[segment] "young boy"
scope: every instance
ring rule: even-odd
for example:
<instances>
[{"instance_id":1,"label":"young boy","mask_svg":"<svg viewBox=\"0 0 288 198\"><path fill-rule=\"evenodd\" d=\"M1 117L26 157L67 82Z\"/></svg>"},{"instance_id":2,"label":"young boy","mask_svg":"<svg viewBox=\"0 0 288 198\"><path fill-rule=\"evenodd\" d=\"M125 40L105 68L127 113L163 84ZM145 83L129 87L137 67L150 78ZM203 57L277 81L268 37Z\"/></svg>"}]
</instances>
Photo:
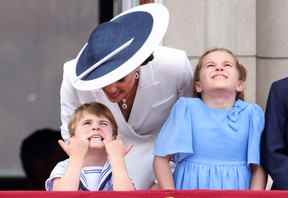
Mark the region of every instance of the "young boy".
<instances>
[{"instance_id":1,"label":"young boy","mask_svg":"<svg viewBox=\"0 0 288 198\"><path fill-rule=\"evenodd\" d=\"M77 108L68 126L70 135L71 136L67 144L63 141L59 139L59 143L63 150L68 154L69 158L58 163L47 180L45 186L47 191L70 191L87 190L91 191L114 190L134 190L134 187L127 173L124 157L132 147L126 149L117 137L117 125L111 112L106 106L96 102L94 103L84 104Z\"/></svg>"}]
</instances>

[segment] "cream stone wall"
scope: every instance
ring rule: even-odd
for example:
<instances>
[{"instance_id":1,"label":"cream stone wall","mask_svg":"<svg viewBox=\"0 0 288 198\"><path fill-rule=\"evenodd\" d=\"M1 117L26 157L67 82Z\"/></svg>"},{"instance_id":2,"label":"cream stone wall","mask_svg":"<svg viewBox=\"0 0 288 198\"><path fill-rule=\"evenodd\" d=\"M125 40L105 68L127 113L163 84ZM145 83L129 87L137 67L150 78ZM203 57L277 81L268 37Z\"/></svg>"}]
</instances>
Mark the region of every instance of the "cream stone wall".
<instances>
[{"instance_id":1,"label":"cream stone wall","mask_svg":"<svg viewBox=\"0 0 288 198\"><path fill-rule=\"evenodd\" d=\"M0 44L0 88L1 92L0 115L0 155L2 160L0 162L0 177L16 176L23 175L20 159L20 146L23 139L37 129L47 127L58 129L60 125L60 98L59 93L62 76L62 68L64 62L76 56L81 47L86 41L88 34L95 27L98 22L98 1L92 0L79 1L77 0L49 0L45 1L33 0L2 0L0 8L0 23L1 29Z\"/></svg>"},{"instance_id":2,"label":"cream stone wall","mask_svg":"<svg viewBox=\"0 0 288 198\"><path fill-rule=\"evenodd\" d=\"M281 78L288 77L288 19L287 21L288 13L288 0L258 0L257 3L257 70L257 84L256 82L257 92L256 94L258 103L265 106L268 93L271 83L276 80Z\"/></svg>"}]
</instances>

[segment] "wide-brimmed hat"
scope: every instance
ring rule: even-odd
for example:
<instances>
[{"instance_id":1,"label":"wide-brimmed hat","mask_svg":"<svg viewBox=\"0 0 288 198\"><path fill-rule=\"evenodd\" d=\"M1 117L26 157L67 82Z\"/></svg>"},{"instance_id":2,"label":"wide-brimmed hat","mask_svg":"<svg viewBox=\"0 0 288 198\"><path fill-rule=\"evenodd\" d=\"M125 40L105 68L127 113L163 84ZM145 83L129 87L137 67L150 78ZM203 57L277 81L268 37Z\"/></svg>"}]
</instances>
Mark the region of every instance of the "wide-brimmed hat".
<instances>
[{"instance_id":1,"label":"wide-brimmed hat","mask_svg":"<svg viewBox=\"0 0 288 198\"><path fill-rule=\"evenodd\" d=\"M92 90L102 88L119 80L129 74L143 63L153 52L160 43L166 32L169 20L169 15L168 11L162 4L152 3L135 7L124 12L113 18L111 21L98 25L91 34L87 42L77 56L76 61L75 68L73 68L72 80L72 84L76 89L83 90Z\"/></svg>"}]
</instances>

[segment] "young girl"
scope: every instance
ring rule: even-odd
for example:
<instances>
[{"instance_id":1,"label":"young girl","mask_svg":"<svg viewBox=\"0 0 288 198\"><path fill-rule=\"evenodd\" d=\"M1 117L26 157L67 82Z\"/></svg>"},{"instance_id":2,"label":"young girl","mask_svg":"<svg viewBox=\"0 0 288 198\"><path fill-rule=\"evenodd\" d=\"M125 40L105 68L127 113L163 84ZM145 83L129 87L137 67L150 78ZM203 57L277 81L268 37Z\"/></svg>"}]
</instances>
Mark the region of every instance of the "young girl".
<instances>
[{"instance_id":1,"label":"young girl","mask_svg":"<svg viewBox=\"0 0 288 198\"><path fill-rule=\"evenodd\" d=\"M235 55L227 49L216 48L208 51L201 56L194 74L193 93L196 98L181 98L177 101L172 110L169 117L163 126L156 141L155 147L154 170L161 188L170 189L264 189L266 182L266 176L263 170L259 165L259 150L260 138L264 123L263 118L263 112L260 107L255 104L250 104L243 101L244 96L243 92L244 82L246 78L246 70L238 61ZM176 164L175 170L172 176L169 166L169 160L173 160Z\"/></svg>"},{"instance_id":2,"label":"young girl","mask_svg":"<svg viewBox=\"0 0 288 198\"><path fill-rule=\"evenodd\" d=\"M107 107L99 103L91 103L89 104L84 104L77 108L68 126L70 134L70 138L68 144L59 139L59 143L63 150L69 155L69 159L59 162L53 170L50 176L46 182L46 190L50 191L54 191L58 190L65 191L89 190L93 191L110 190L133 190L134 188L131 181L128 176L124 160L125 155L132 147L125 149L120 140L116 139L117 133L117 125L111 112Z\"/></svg>"}]
</instances>

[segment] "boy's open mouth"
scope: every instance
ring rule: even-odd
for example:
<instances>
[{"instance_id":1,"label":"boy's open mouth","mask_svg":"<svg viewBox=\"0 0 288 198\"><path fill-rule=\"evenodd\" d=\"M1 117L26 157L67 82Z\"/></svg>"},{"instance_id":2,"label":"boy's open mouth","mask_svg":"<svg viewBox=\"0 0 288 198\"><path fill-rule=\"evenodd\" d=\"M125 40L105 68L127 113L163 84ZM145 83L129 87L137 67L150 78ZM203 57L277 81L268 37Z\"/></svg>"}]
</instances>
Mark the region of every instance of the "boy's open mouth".
<instances>
[{"instance_id":1,"label":"boy's open mouth","mask_svg":"<svg viewBox=\"0 0 288 198\"><path fill-rule=\"evenodd\" d=\"M88 138L91 142L91 140L97 142L101 142L105 139L101 136L99 135L93 135L89 138Z\"/></svg>"}]
</instances>

